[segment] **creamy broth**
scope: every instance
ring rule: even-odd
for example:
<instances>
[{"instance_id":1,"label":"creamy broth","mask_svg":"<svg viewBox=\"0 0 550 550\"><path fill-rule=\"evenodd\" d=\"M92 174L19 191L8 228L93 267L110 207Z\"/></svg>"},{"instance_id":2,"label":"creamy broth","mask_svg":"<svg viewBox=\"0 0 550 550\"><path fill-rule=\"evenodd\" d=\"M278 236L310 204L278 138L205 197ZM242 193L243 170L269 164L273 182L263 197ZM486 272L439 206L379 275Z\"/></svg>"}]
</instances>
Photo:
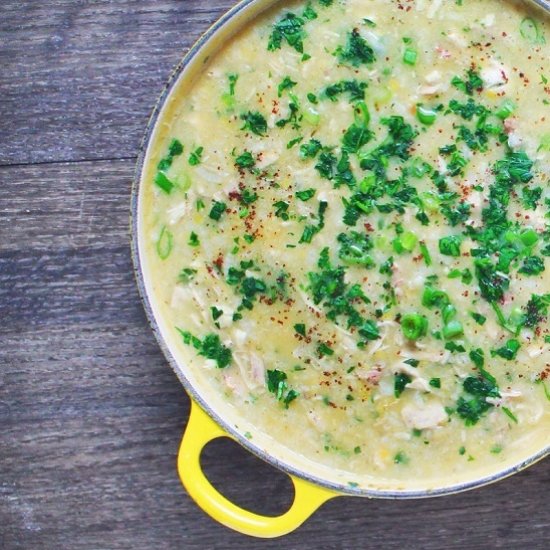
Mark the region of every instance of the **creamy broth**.
<instances>
[{"instance_id":1,"label":"creamy broth","mask_svg":"<svg viewBox=\"0 0 550 550\"><path fill-rule=\"evenodd\" d=\"M550 31L547 20L518 2L472 1L314 0L310 2L281 2L231 41L208 63L191 89L176 97L149 152L142 199L147 275L163 318L179 340L178 355L255 428L314 462L346 472L352 485L369 476L401 482L429 480L507 463L530 448L550 443L550 338L548 315L550 304Z\"/></svg>"}]
</instances>

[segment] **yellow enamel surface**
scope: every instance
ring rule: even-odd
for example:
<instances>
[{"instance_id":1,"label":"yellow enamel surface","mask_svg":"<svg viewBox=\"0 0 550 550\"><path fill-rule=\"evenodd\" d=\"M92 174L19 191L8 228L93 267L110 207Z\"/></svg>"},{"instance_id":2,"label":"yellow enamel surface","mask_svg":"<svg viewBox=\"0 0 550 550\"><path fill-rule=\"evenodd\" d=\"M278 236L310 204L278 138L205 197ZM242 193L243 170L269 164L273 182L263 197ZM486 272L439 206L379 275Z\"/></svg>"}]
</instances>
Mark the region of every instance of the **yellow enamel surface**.
<instances>
[{"instance_id":1,"label":"yellow enamel surface","mask_svg":"<svg viewBox=\"0 0 550 550\"><path fill-rule=\"evenodd\" d=\"M296 529L326 501L337 496L336 493L292 476L295 491L295 498L289 510L281 516L271 517L258 515L238 507L221 495L210 483L205 476L200 465L200 455L203 448L209 441L226 435L221 428L193 401L189 422L180 447L178 458L178 471L182 482L191 496L204 511L221 524L245 534L261 538L271 538L284 535Z\"/></svg>"}]
</instances>

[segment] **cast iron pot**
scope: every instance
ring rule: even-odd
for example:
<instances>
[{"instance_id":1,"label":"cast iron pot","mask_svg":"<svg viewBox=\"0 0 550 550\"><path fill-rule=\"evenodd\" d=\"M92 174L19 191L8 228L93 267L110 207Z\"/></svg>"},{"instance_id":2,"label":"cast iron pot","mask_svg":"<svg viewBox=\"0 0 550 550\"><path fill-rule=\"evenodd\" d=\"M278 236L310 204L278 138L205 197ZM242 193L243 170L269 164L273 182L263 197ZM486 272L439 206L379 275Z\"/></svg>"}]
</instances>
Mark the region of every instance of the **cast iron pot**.
<instances>
[{"instance_id":1,"label":"cast iron pot","mask_svg":"<svg viewBox=\"0 0 550 550\"><path fill-rule=\"evenodd\" d=\"M431 484L404 486L373 481L355 486L349 484L345 475L321 465L316 465L261 433L254 433L253 441L243 435L252 428L219 398L208 385L202 383L184 361L170 328L164 321L154 300L143 245L142 198L144 186L152 181L148 160L151 147L165 119L169 120L175 109L176 97L185 93L210 57L218 51L228 39L264 11L276 4L276 0L243 0L216 22L194 45L173 72L154 110L147 127L137 165L132 196L132 245L134 265L139 289L149 321L161 348L192 400L190 418L181 443L178 458L178 471L183 484L191 496L204 511L217 521L239 532L258 537L277 537L295 530L321 505L329 499L346 495L382 498L408 499L446 495L483 486L511 475L546 457L550 451L550 443L542 441L533 448L527 448L520 459L496 468L479 469L473 476L452 479L443 479ZM219 493L209 482L202 471L199 458L203 447L210 441L220 437L230 437L260 458L289 474L295 487L295 498L289 510L279 517L268 517L255 514L236 506ZM549 12L550 4L545 0L530 0Z\"/></svg>"}]
</instances>

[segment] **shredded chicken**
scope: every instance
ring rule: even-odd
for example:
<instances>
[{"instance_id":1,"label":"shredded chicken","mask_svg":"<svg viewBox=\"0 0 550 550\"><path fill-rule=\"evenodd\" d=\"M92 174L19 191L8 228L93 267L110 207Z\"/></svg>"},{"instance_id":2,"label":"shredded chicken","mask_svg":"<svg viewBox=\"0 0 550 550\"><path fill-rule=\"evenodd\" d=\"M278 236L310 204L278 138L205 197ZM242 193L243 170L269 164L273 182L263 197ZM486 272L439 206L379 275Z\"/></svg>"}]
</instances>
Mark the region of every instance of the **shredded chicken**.
<instances>
[{"instance_id":1,"label":"shredded chicken","mask_svg":"<svg viewBox=\"0 0 550 550\"><path fill-rule=\"evenodd\" d=\"M233 353L234 359L239 368L241 376L249 390L256 390L265 386L265 367L263 361L260 356L253 352L242 351Z\"/></svg>"},{"instance_id":2,"label":"shredded chicken","mask_svg":"<svg viewBox=\"0 0 550 550\"><path fill-rule=\"evenodd\" d=\"M411 429L416 429L420 430L434 428L446 421L448 416L442 404L437 401L431 401L433 402L422 404L408 404L404 406L401 412L405 424Z\"/></svg>"},{"instance_id":3,"label":"shredded chicken","mask_svg":"<svg viewBox=\"0 0 550 550\"><path fill-rule=\"evenodd\" d=\"M485 88L494 88L501 87L507 84L509 71L507 67L493 58L492 58L489 65L483 68L480 74Z\"/></svg>"},{"instance_id":4,"label":"shredded chicken","mask_svg":"<svg viewBox=\"0 0 550 550\"><path fill-rule=\"evenodd\" d=\"M442 0L433 0L430 4L428 9L427 14L428 19L433 19L436 15L442 4Z\"/></svg>"},{"instance_id":5,"label":"shredded chicken","mask_svg":"<svg viewBox=\"0 0 550 550\"><path fill-rule=\"evenodd\" d=\"M180 221L185 215L189 213L191 206L190 207L191 202L187 200L183 201L169 209L168 209L167 213L167 217L169 225L174 225Z\"/></svg>"}]
</instances>

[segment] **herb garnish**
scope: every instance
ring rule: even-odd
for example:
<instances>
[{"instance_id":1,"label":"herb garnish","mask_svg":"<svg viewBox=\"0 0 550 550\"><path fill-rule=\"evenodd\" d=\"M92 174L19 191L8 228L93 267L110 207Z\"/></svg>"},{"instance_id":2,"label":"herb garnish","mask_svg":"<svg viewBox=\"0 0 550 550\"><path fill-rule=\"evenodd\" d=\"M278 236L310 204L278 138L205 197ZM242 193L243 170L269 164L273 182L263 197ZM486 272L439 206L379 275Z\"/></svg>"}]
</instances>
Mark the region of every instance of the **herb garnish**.
<instances>
[{"instance_id":1,"label":"herb garnish","mask_svg":"<svg viewBox=\"0 0 550 550\"><path fill-rule=\"evenodd\" d=\"M359 29L354 29L349 33L347 35L347 41L345 46L339 46L334 53L342 64L348 64L357 67L363 64L372 64L375 60L375 55L373 49L361 35Z\"/></svg>"},{"instance_id":2,"label":"herb garnish","mask_svg":"<svg viewBox=\"0 0 550 550\"><path fill-rule=\"evenodd\" d=\"M211 333L206 335L202 340L188 332L177 328L178 331L181 335L185 344L187 345L191 345L197 350L199 355L216 362L217 367L221 369L229 366L232 361L232 354L231 349L222 344L220 337L216 334Z\"/></svg>"},{"instance_id":3,"label":"herb garnish","mask_svg":"<svg viewBox=\"0 0 550 550\"><path fill-rule=\"evenodd\" d=\"M276 369L271 370L267 370L266 375L267 387L269 392L273 393L278 401L282 401L287 409L292 401L296 399L299 395L297 391L288 388L287 377L286 373Z\"/></svg>"},{"instance_id":4,"label":"herb garnish","mask_svg":"<svg viewBox=\"0 0 550 550\"><path fill-rule=\"evenodd\" d=\"M224 202L222 202L216 201L212 206L210 211L209 216L212 220L219 221L221 217L226 210L227 206Z\"/></svg>"},{"instance_id":5,"label":"herb garnish","mask_svg":"<svg viewBox=\"0 0 550 550\"><path fill-rule=\"evenodd\" d=\"M399 397L405 389L406 385L412 382L412 378L408 375L404 373L398 373L394 375L394 393L395 397Z\"/></svg>"},{"instance_id":6,"label":"herb garnish","mask_svg":"<svg viewBox=\"0 0 550 550\"><path fill-rule=\"evenodd\" d=\"M200 164L202 160L202 155L204 151L204 146L203 148L202 146L197 148L192 152L191 153L188 160L189 165L194 166L196 166Z\"/></svg>"},{"instance_id":7,"label":"herb garnish","mask_svg":"<svg viewBox=\"0 0 550 550\"><path fill-rule=\"evenodd\" d=\"M451 84L461 91L468 95L473 95L474 91L481 92L483 89L483 81L480 76L478 72L471 68L467 71L465 79L461 79L460 77L456 76L452 79Z\"/></svg>"},{"instance_id":8,"label":"herb garnish","mask_svg":"<svg viewBox=\"0 0 550 550\"><path fill-rule=\"evenodd\" d=\"M329 204L325 201L320 201L318 209L318 223L315 225L308 224L304 229L301 237L298 243L310 243L312 240L314 235L316 234L324 228L324 220L325 212Z\"/></svg>"},{"instance_id":9,"label":"herb garnish","mask_svg":"<svg viewBox=\"0 0 550 550\"><path fill-rule=\"evenodd\" d=\"M244 126L240 129L250 131L255 134L260 136L264 136L267 131L267 122L265 118L261 113L249 111L240 115L240 119L244 121Z\"/></svg>"},{"instance_id":10,"label":"herb garnish","mask_svg":"<svg viewBox=\"0 0 550 550\"><path fill-rule=\"evenodd\" d=\"M329 258L329 248L324 248L317 263L321 271L308 273L310 285L308 289L312 295L315 304L322 303L327 312L327 318L337 323L340 316L347 318L347 329L355 328L358 334L366 340L374 340L379 338L379 330L375 322L364 318L355 307L354 304L368 304L370 301L358 284L350 285L345 281L345 270L344 266L333 267Z\"/></svg>"}]
</instances>

